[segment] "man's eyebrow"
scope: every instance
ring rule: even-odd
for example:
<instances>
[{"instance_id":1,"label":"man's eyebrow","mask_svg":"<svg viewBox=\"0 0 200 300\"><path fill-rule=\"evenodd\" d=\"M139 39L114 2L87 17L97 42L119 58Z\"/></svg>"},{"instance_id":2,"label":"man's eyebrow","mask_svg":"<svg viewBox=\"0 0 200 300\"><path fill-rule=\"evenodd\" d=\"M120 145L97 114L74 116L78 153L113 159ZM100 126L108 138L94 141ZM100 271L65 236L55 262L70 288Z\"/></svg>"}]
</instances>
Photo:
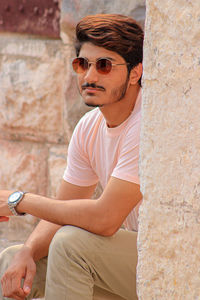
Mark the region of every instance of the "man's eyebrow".
<instances>
[{"instance_id":1,"label":"man's eyebrow","mask_svg":"<svg viewBox=\"0 0 200 300\"><path fill-rule=\"evenodd\" d=\"M108 59L112 61L116 61L116 59L115 58L103 56L104 57L97 58L100 59L104 59L102 58L107 59Z\"/></svg>"},{"instance_id":2,"label":"man's eyebrow","mask_svg":"<svg viewBox=\"0 0 200 300\"><path fill-rule=\"evenodd\" d=\"M112 57L102 56L97 58L96 57L96 61L100 60L101 59L107 59L111 61L114 61L115 63L116 59ZM88 57L84 56L80 56L78 57L82 57L88 60L89 62L90 60Z\"/></svg>"}]
</instances>

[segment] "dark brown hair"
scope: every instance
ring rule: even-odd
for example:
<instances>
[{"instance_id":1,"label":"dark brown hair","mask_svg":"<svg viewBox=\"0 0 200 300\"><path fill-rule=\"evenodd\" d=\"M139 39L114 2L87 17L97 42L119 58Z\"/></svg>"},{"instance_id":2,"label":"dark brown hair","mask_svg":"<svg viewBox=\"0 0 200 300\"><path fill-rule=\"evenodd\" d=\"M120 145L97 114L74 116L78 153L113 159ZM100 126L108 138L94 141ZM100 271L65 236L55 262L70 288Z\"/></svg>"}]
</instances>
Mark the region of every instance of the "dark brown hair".
<instances>
[{"instance_id":1,"label":"dark brown hair","mask_svg":"<svg viewBox=\"0 0 200 300\"><path fill-rule=\"evenodd\" d=\"M138 23L133 19L129 17L123 15L115 14L99 14L95 15L91 15L87 16L80 20L76 27L76 36L75 47L77 57L84 42L90 42L97 46L103 47L107 49L115 52L122 56L128 64L127 66L129 72L134 67L140 63L142 63L143 53L143 44L144 34L142 29ZM141 78L138 83L141 85Z\"/></svg>"}]
</instances>

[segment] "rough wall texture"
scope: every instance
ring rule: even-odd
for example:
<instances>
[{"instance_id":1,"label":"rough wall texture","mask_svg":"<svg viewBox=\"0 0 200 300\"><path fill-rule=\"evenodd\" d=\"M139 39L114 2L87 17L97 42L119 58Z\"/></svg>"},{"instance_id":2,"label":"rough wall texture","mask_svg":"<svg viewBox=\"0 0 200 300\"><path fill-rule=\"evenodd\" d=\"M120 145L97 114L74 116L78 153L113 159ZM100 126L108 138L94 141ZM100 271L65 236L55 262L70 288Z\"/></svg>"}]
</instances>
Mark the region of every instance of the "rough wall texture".
<instances>
[{"instance_id":1,"label":"rough wall texture","mask_svg":"<svg viewBox=\"0 0 200 300\"><path fill-rule=\"evenodd\" d=\"M145 14L145 0L126 0L123 2L120 0L92 0L94 1L88 0L63 0L61 3L61 35L64 41L73 38L75 24L84 16L89 15L100 13L114 13L128 15L134 18L144 26Z\"/></svg>"},{"instance_id":2,"label":"rough wall texture","mask_svg":"<svg viewBox=\"0 0 200 300\"><path fill-rule=\"evenodd\" d=\"M57 38L59 37L60 30L59 29L60 9L59 4L60 0L33 0L35 1L17 0L14 1L10 0L0 0L0 32L10 31L12 32L25 33L45 36Z\"/></svg>"},{"instance_id":3,"label":"rough wall texture","mask_svg":"<svg viewBox=\"0 0 200 300\"><path fill-rule=\"evenodd\" d=\"M117 0L106 1L70 0L63 0L61 6L61 40L44 39L28 35L18 35L10 33L0 33L0 163L0 188L13 190L20 189L44 195L55 196L60 181L64 170L66 166L67 148L74 126L83 114L88 110L83 104L76 87L76 80L71 68L71 59L74 55L72 39L76 22L84 15L99 13L123 13L134 17L143 24L145 16L145 0L126 0L126 6ZM24 218L12 217L9 223L0 223L0 251L8 245L24 241L37 222L35 218L28 216Z\"/></svg>"},{"instance_id":4,"label":"rough wall texture","mask_svg":"<svg viewBox=\"0 0 200 300\"><path fill-rule=\"evenodd\" d=\"M71 133L68 129L69 127L64 108L66 107L65 92L65 82L69 77L67 57L70 56L71 46L64 46L60 41L32 39L20 36L18 37L6 34L1 36L0 47L0 167L0 188L5 189L20 189L44 195L49 195L54 196L66 164L67 146ZM0 239L0 249L5 247L7 244L22 241L26 238L37 222L35 218L28 216L24 218L19 218L13 217L8 224L1 224Z\"/></svg>"},{"instance_id":5,"label":"rough wall texture","mask_svg":"<svg viewBox=\"0 0 200 300\"><path fill-rule=\"evenodd\" d=\"M141 163L140 167L142 191L144 196L143 204L140 210L139 242L138 289L139 299L146 300L150 299L183 300L200 299L200 241L199 237L200 227L200 112L200 100L199 96L200 88L200 6L198 0L192 1L181 0L177 1L147 0L147 11L144 62L143 117L141 152Z\"/></svg>"}]
</instances>

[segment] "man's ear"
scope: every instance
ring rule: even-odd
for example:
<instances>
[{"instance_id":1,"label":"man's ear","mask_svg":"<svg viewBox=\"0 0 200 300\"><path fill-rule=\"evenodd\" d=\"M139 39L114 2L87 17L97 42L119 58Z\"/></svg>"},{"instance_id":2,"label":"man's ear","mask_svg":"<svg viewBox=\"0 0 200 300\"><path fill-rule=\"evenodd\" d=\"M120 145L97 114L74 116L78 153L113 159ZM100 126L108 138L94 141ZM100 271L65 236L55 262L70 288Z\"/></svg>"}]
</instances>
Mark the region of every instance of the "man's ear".
<instances>
[{"instance_id":1,"label":"man's ear","mask_svg":"<svg viewBox=\"0 0 200 300\"><path fill-rule=\"evenodd\" d=\"M142 75L143 67L142 68L142 63L139 63L138 65L132 68L130 72L129 79L130 84L134 85L138 82Z\"/></svg>"}]
</instances>

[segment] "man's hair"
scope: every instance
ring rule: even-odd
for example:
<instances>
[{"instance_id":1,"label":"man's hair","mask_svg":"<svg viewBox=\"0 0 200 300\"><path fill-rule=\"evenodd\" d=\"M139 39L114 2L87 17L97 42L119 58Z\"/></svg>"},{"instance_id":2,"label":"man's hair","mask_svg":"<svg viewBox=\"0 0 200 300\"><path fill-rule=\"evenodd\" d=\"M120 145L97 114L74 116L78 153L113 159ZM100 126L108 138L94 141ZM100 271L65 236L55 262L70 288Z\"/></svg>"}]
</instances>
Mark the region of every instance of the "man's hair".
<instances>
[{"instance_id":1,"label":"man's hair","mask_svg":"<svg viewBox=\"0 0 200 300\"><path fill-rule=\"evenodd\" d=\"M143 44L144 34L142 28L133 18L122 15L116 14L98 14L96 15L90 15L83 18L79 22L76 27L76 38L75 45L76 55L79 56L80 49L85 42L90 42L95 45L115 52L122 56L127 63L128 73L134 67L141 63L142 63L143 53ZM141 78L138 83L141 85Z\"/></svg>"}]
</instances>

